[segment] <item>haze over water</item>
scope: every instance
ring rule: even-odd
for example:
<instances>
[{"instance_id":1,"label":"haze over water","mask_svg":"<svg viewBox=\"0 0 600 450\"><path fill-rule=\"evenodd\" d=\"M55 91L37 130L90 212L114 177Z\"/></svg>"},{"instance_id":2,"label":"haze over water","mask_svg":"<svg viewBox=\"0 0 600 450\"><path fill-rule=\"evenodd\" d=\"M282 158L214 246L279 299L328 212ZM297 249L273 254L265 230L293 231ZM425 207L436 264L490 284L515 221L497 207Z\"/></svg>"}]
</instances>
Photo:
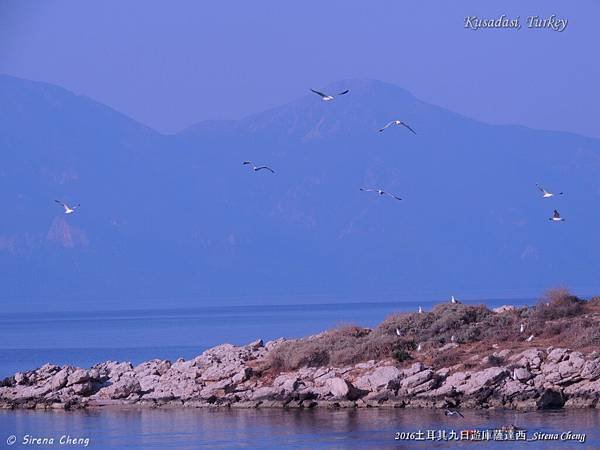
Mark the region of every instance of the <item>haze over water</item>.
<instances>
[{"instance_id":1,"label":"haze over water","mask_svg":"<svg viewBox=\"0 0 600 450\"><path fill-rule=\"evenodd\" d=\"M416 311L419 305L428 310L435 302L358 303L206 307L167 309L79 312L29 313L0 314L0 327L4 330L3 345L0 351L0 378L38 367L48 362L85 367L107 360L130 361L134 364L156 358L175 360L180 357L193 358L207 348L224 343L243 345L260 338L266 341L281 337L295 338L317 333L338 325L351 323L372 327L384 320L391 313L402 311ZM505 304L519 305L534 303L534 299L498 300L484 302L491 308Z\"/></svg>"}]
</instances>

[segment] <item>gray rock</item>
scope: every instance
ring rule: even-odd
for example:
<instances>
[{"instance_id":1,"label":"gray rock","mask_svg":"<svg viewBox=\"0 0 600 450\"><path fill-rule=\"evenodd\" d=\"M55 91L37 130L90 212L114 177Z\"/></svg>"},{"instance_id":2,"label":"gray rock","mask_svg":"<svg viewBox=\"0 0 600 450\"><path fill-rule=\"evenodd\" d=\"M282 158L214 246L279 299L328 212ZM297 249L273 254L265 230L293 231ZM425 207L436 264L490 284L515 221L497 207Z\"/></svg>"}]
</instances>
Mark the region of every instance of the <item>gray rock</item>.
<instances>
[{"instance_id":1,"label":"gray rock","mask_svg":"<svg viewBox=\"0 0 600 450\"><path fill-rule=\"evenodd\" d=\"M514 377L515 378L519 381L526 381L532 378L532 375L527 369L523 368L516 368L513 373Z\"/></svg>"},{"instance_id":2,"label":"gray rock","mask_svg":"<svg viewBox=\"0 0 600 450\"><path fill-rule=\"evenodd\" d=\"M585 362L581 371L581 377L590 380L594 380L600 378L600 359L592 359L594 360L589 360Z\"/></svg>"},{"instance_id":3,"label":"gray rock","mask_svg":"<svg viewBox=\"0 0 600 450\"><path fill-rule=\"evenodd\" d=\"M83 369L77 369L74 371L68 377L67 382L67 386L70 386L76 384L83 383L89 380L90 378L88 371Z\"/></svg>"},{"instance_id":4,"label":"gray rock","mask_svg":"<svg viewBox=\"0 0 600 450\"><path fill-rule=\"evenodd\" d=\"M549 353L546 359L548 361L546 362L554 363L558 363L565 359L568 355L569 354L569 350L568 349L560 348L553 348Z\"/></svg>"},{"instance_id":5,"label":"gray rock","mask_svg":"<svg viewBox=\"0 0 600 450\"><path fill-rule=\"evenodd\" d=\"M262 339L258 339L248 344L247 347L249 347L254 350L264 347L264 343L263 343Z\"/></svg>"},{"instance_id":6,"label":"gray rock","mask_svg":"<svg viewBox=\"0 0 600 450\"><path fill-rule=\"evenodd\" d=\"M400 388L404 390L408 391L432 379L434 375L434 371L430 369L426 369L406 378L402 379L400 383Z\"/></svg>"},{"instance_id":7,"label":"gray rock","mask_svg":"<svg viewBox=\"0 0 600 450\"><path fill-rule=\"evenodd\" d=\"M271 386L264 386L257 389L253 392L251 396L252 400L270 399L277 395L277 389Z\"/></svg>"},{"instance_id":8,"label":"gray rock","mask_svg":"<svg viewBox=\"0 0 600 450\"><path fill-rule=\"evenodd\" d=\"M89 381L83 381L85 382L80 382L76 384L75 384L70 388L74 394L84 396L88 395L94 392L94 385Z\"/></svg>"},{"instance_id":9,"label":"gray rock","mask_svg":"<svg viewBox=\"0 0 600 450\"><path fill-rule=\"evenodd\" d=\"M325 385L328 389L330 394L337 398L345 398L348 394L350 392L350 388L348 384L344 379L335 377L337 378L330 378L326 380Z\"/></svg>"},{"instance_id":10,"label":"gray rock","mask_svg":"<svg viewBox=\"0 0 600 450\"><path fill-rule=\"evenodd\" d=\"M52 391L56 391L66 386L71 369L65 368L53 375L50 381L50 386Z\"/></svg>"},{"instance_id":11,"label":"gray rock","mask_svg":"<svg viewBox=\"0 0 600 450\"><path fill-rule=\"evenodd\" d=\"M15 383L19 385L23 385L27 384L28 378L27 380L27 376L23 373L21 372L17 372L14 376Z\"/></svg>"},{"instance_id":12,"label":"gray rock","mask_svg":"<svg viewBox=\"0 0 600 450\"><path fill-rule=\"evenodd\" d=\"M544 358L544 353L540 350L536 348L532 348L520 353L514 355L509 358L510 361L516 361L517 364L524 367L527 367L531 370L540 370L542 362Z\"/></svg>"},{"instance_id":13,"label":"gray rock","mask_svg":"<svg viewBox=\"0 0 600 450\"><path fill-rule=\"evenodd\" d=\"M392 366L383 366L375 369L371 374L367 375L367 380L371 390L376 390L388 387L390 383L395 381L399 379L403 374L403 372L397 368Z\"/></svg>"},{"instance_id":14,"label":"gray rock","mask_svg":"<svg viewBox=\"0 0 600 450\"><path fill-rule=\"evenodd\" d=\"M485 388L493 385L508 375L508 370L504 367L491 367L482 371L473 373L467 383L459 389L467 395L471 395Z\"/></svg>"},{"instance_id":15,"label":"gray rock","mask_svg":"<svg viewBox=\"0 0 600 450\"><path fill-rule=\"evenodd\" d=\"M241 383L247 380L252 376L253 370L249 367L244 367L236 373L231 379L232 382L236 384Z\"/></svg>"},{"instance_id":16,"label":"gray rock","mask_svg":"<svg viewBox=\"0 0 600 450\"><path fill-rule=\"evenodd\" d=\"M122 377L120 380L101 389L95 394L95 397L107 399L124 399L132 394L141 392L141 387L139 381L132 377Z\"/></svg>"},{"instance_id":17,"label":"gray rock","mask_svg":"<svg viewBox=\"0 0 600 450\"><path fill-rule=\"evenodd\" d=\"M415 374L424 370L424 365L420 362L416 362L412 364L410 368L404 369L403 374L405 377L409 377Z\"/></svg>"}]
</instances>

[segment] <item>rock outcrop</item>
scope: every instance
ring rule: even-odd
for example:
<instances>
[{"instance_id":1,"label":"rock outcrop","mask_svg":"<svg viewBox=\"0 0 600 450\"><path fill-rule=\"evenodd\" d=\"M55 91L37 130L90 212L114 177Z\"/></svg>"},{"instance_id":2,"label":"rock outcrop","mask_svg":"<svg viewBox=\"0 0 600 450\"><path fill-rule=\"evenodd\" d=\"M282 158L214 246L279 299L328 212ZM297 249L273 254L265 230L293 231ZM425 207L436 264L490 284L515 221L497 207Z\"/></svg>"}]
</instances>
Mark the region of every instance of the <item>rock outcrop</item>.
<instances>
[{"instance_id":1,"label":"rock outcrop","mask_svg":"<svg viewBox=\"0 0 600 450\"><path fill-rule=\"evenodd\" d=\"M504 350L491 356L472 355L468 369L461 365L436 370L420 362L413 362L403 367L391 359L365 362L345 367L304 367L294 371L277 373L267 363L267 356L284 340L276 340L263 345L261 340L241 347L224 344L208 350L192 360L165 361L156 359L134 366L127 362L104 362L87 369L47 364L36 370L18 373L0 382L0 408L70 409L120 405L139 406L235 407L240 408L275 407L298 408L327 407L445 407L486 408L495 407L519 409L572 408L600 408L600 355L594 352L587 355L563 348ZM500 358L502 365L489 366Z\"/></svg>"}]
</instances>

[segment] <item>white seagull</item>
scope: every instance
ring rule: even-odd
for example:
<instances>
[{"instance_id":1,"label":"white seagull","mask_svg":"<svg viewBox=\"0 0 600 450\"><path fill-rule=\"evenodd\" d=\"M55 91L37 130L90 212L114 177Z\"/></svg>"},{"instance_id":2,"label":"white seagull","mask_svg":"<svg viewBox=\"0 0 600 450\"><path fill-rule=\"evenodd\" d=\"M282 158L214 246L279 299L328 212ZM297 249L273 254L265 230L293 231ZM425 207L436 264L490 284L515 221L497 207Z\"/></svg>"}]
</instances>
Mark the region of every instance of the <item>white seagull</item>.
<instances>
[{"instance_id":1,"label":"white seagull","mask_svg":"<svg viewBox=\"0 0 600 450\"><path fill-rule=\"evenodd\" d=\"M457 301L453 295L451 296L451 300L450 300L452 304L456 304L461 303L458 300Z\"/></svg>"},{"instance_id":2,"label":"white seagull","mask_svg":"<svg viewBox=\"0 0 600 450\"><path fill-rule=\"evenodd\" d=\"M401 336L401 333L399 329L397 327L396 330L395 329L397 335L400 336Z\"/></svg>"},{"instance_id":3,"label":"white seagull","mask_svg":"<svg viewBox=\"0 0 600 450\"><path fill-rule=\"evenodd\" d=\"M405 127L413 133L416 134L416 132L409 125L404 122L400 120L393 120L385 125L383 128L379 129L379 132L382 132L389 127L394 125L398 126L400 125Z\"/></svg>"},{"instance_id":4,"label":"white seagull","mask_svg":"<svg viewBox=\"0 0 600 450\"><path fill-rule=\"evenodd\" d=\"M563 192L559 192L558 194L555 194L546 190L541 186L538 184L536 184L537 188L542 192L542 198L550 198L555 196L556 195L563 195Z\"/></svg>"},{"instance_id":5,"label":"white seagull","mask_svg":"<svg viewBox=\"0 0 600 450\"><path fill-rule=\"evenodd\" d=\"M75 206L71 207L65 203L61 201L57 200L54 201L59 204L64 208L65 212L65 214L71 214L75 212L75 210L79 208L80 206L80 204L79 204Z\"/></svg>"},{"instance_id":6,"label":"white seagull","mask_svg":"<svg viewBox=\"0 0 600 450\"><path fill-rule=\"evenodd\" d=\"M245 161L244 160L243 165L249 165L252 167L253 171L267 170L271 172L271 173L275 173L275 171L269 167L267 166L256 166L251 162L253 161Z\"/></svg>"},{"instance_id":7,"label":"white seagull","mask_svg":"<svg viewBox=\"0 0 600 450\"><path fill-rule=\"evenodd\" d=\"M444 412L445 415L448 416L459 416L463 418L465 417L457 410L453 410L446 408Z\"/></svg>"},{"instance_id":8,"label":"white seagull","mask_svg":"<svg viewBox=\"0 0 600 450\"><path fill-rule=\"evenodd\" d=\"M422 350L422 345L423 344L419 343L416 351L419 352L423 351Z\"/></svg>"},{"instance_id":9,"label":"white seagull","mask_svg":"<svg viewBox=\"0 0 600 450\"><path fill-rule=\"evenodd\" d=\"M520 333L523 333L524 332L525 328L524 324L520 324Z\"/></svg>"},{"instance_id":10,"label":"white seagull","mask_svg":"<svg viewBox=\"0 0 600 450\"><path fill-rule=\"evenodd\" d=\"M561 217L559 212L557 211L559 210L554 210L553 212L553 216L548 220L555 222L565 221L565 219Z\"/></svg>"},{"instance_id":11,"label":"white seagull","mask_svg":"<svg viewBox=\"0 0 600 450\"><path fill-rule=\"evenodd\" d=\"M375 192L381 196L386 195L391 197L397 200L402 200L402 198L396 196L381 189L374 189L360 188L361 191L366 192Z\"/></svg>"},{"instance_id":12,"label":"white seagull","mask_svg":"<svg viewBox=\"0 0 600 450\"><path fill-rule=\"evenodd\" d=\"M330 95L314 90L315 89L311 89L309 90L318 95L322 98L323 101L330 101L334 99L334 96ZM347 94L350 91L347 89L343 91L335 95L339 96Z\"/></svg>"},{"instance_id":13,"label":"white seagull","mask_svg":"<svg viewBox=\"0 0 600 450\"><path fill-rule=\"evenodd\" d=\"M456 338L453 334L451 337L451 342L455 342L456 340Z\"/></svg>"},{"instance_id":14,"label":"white seagull","mask_svg":"<svg viewBox=\"0 0 600 450\"><path fill-rule=\"evenodd\" d=\"M422 307L420 305L418 308L418 313L421 314L423 313Z\"/></svg>"},{"instance_id":15,"label":"white seagull","mask_svg":"<svg viewBox=\"0 0 600 450\"><path fill-rule=\"evenodd\" d=\"M531 342L534 338L534 335L533 334L529 336L526 340L527 342Z\"/></svg>"}]
</instances>

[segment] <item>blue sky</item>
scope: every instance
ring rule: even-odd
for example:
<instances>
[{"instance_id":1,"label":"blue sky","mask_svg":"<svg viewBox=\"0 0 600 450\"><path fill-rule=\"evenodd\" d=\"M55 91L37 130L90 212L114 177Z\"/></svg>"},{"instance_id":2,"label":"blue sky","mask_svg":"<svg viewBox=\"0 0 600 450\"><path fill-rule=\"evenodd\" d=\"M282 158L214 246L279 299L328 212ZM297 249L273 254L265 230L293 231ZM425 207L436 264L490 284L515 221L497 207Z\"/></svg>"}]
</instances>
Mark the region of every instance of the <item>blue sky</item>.
<instances>
[{"instance_id":1,"label":"blue sky","mask_svg":"<svg viewBox=\"0 0 600 450\"><path fill-rule=\"evenodd\" d=\"M0 0L0 73L54 83L107 104L162 132L174 132L203 119L236 118L291 100L335 80L359 77L375 78L398 84L422 99L491 123L517 123L539 128L570 131L600 138L597 119L600 115L600 58L594 55L594 44L600 42L600 29L596 22L600 14L600 3L596 0L566 1L377 1L229 2L110 0L104 2ZM514 16L557 14L570 20L566 32L560 33L544 30L465 30L462 25L465 15L495 16L503 13Z\"/></svg>"}]
</instances>

